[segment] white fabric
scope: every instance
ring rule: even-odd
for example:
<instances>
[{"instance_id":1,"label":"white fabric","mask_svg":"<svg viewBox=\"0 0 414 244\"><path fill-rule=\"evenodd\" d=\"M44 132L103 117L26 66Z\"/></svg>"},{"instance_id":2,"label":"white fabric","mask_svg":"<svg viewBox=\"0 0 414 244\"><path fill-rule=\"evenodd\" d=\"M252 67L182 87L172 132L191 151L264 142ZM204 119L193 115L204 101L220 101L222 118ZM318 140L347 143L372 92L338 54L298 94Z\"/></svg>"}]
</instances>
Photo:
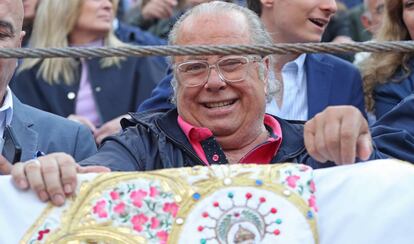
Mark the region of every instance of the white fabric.
<instances>
[{"instance_id":1,"label":"white fabric","mask_svg":"<svg viewBox=\"0 0 414 244\"><path fill-rule=\"evenodd\" d=\"M363 163L350 166L344 166L314 171L314 175L317 189L316 198L319 205L319 214L318 225L321 243L350 244L359 244L374 243L378 244L397 243L414 243L414 193L413 189L414 183L414 166L407 163L397 163L390 160L382 160L368 163Z\"/></svg>"},{"instance_id":2,"label":"white fabric","mask_svg":"<svg viewBox=\"0 0 414 244\"><path fill-rule=\"evenodd\" d=\"M413 190L414 182L414 166L407 163L395 162L395 160L381 160L370 162L313 171L316 185L316 197L319 208L318 217L318 225L320 244L375 243L379 244L398 243L414 243L414 194ZM9 176L1 176L0 181L0 193L2 197L0 204L0 243L17 243L32 224L39 216L47 205L39 201L33 192L21 192L16 190L12 184ZM79 179L92 178L95 175L81 175Z\"/></svg>"},{"instance_id":3,"label":"white fabric","mask_svg":"<svg viewBox=\"0 0 414 244\"><path fill-rule=\"evenodd\" d=\"M306 54L303 54L294 60L285 64L282 69L283 87L283 101L280 109L274 98L266 107L266 112L270 114L275 115L281 118L291 120L308 120L308 109L307 86L307 81L304 63L306 58Z\"/></svg>"}]
</instances>

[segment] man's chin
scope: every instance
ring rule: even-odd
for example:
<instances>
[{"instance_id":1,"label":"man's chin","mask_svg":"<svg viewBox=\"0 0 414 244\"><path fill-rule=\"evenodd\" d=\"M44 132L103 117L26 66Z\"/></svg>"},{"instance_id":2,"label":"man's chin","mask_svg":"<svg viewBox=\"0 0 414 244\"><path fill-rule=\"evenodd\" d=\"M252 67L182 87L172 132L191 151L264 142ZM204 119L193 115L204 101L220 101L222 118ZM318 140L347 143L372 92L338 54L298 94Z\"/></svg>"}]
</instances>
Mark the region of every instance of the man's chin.
<instances>
[{"instance_id":1,"label":"man's chin","mask_svg":"<svg viewBox=\"0 0 414 244\"><path fill-rule=\"evenodd\" d=\"M219 125L210 125L209 128L212 132L215 137L224 137L228 136L232 134L231 132L233 131L232 126L228 126L232 124L222 125L223 124ZM231 123L230 121L229 123Z\"/></svg>"}]
</instances>

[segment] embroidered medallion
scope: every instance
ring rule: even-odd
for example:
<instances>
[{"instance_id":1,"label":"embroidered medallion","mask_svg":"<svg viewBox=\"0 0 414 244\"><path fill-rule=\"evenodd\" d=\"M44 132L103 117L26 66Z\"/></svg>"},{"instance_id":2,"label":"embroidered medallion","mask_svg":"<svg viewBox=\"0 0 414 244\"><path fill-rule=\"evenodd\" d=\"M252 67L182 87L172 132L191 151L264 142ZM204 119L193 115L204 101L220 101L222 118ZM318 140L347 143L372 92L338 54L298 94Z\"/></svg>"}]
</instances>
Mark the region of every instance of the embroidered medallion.
<instances>
[{"instance_id":1,"label":"embroidered medallion","mask_svg":"<svg viewBox=\"0 0 414 244\"><path fill-rule=\"evenodd\" d=\"M259 166L255 165L217 165L210 167L200 167L165 170L141 173L111 173L96 175L80 176L77 194L66 202L64 206L59 208L49 205L23 239L22 243L63 243L67 242L82 243L94 242L103 243L273 243L317 243L316 218L317 208L314 194L315 188L312 178L312 170L306 166L293 164Z\"/></svg>"}]
</instances>

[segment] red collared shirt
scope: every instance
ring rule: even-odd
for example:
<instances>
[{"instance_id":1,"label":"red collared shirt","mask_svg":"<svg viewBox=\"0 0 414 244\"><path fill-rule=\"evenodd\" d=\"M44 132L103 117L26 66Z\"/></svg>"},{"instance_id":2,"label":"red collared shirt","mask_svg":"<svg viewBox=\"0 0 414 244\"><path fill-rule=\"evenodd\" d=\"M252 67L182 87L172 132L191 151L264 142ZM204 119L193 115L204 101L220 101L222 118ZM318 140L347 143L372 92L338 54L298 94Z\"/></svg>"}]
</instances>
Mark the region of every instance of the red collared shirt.
<instances>
[{"instance_id":1,"label":"red collared shirt","mask_svg":"<svg viewBox=\"0 0 414 244\"><path fill-rule=\"evenodd\" d=\"M266 142L259 145L246 154L240 161L240 163L268 164L271 160L276 154L279 148L282 141L282 133L281 128L279 123L276 119L269 115L265 115L264 119L264 123L271 135ZM214 135L212 133L208 128L196 127L188 123L181 118L179 115L177 120L180 127L183 131L196 153L205 164L209 165L206 155L201 145L201 142Z\"/></svg>"}]
</instances>

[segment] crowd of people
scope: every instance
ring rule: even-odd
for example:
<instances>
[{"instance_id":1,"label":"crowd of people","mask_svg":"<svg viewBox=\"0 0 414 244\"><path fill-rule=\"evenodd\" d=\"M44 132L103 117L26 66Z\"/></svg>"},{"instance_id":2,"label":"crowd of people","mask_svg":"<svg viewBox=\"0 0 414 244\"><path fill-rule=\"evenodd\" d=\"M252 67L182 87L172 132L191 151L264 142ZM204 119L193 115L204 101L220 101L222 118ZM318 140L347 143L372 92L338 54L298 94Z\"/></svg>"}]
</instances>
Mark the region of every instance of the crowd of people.
<instances>
[{"instance_id":1,"label":"crowd of people","mask_svg":"<svg viewBox=\"0 0 414 244\"><path fill-rule=\"evenodd\" d=\"M0 59L0 133L16 135L13 142L21 148L19 162L0 156L0 173L11 174L18 189L34 189L41 200L61 205L76 187L76 174L85 172L138 171L201 165L245 163L263 164L289 162L307 164L316 169L374 159L393 158L414 162L414 130L412 126L414 103L411 53L358 53L355 64L351 63L354 55L336 56L325 54L251 55L193 55L170 57L118 57L106 58ZM360 41L350 34L352 21L360 23L354 29L380 41L410 40L414 32L414 0L365 0L351 9L334 0L250 0L244 1L163 0L131 1L105 0L0 0L0 47L13 48L24 46L29 48L52 47L109 47L131 45L245 45L281 43L302 43L326 41L324 36L335 42ZM3 143L10 138L3 136Z\"/></svg>"}]
</instances>

